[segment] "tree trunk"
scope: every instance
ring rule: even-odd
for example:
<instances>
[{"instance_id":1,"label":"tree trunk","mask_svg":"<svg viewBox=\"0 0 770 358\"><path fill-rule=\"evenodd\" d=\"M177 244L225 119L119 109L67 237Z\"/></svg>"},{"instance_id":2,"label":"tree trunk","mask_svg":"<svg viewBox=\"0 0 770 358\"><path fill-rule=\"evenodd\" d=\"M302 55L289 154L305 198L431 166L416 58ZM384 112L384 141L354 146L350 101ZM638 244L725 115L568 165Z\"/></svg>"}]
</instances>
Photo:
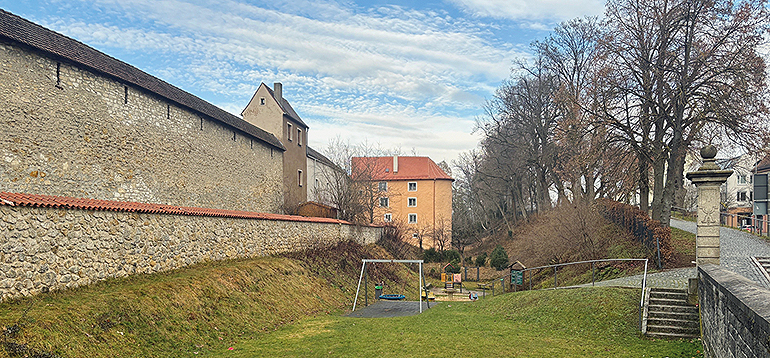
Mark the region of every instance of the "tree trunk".
<instances>
[{"instance_id":1,"label":"tree trunk","mask_svg":"<svg viewBox=\"0 0 770 358\"><path fill-rule=\"evenodd\" d=\"M638 155L638 170L639 178L638 176L639 193L640 199L639 204L640 210L649 215L649 168L650 162L642 155Z\"/></svg>"}]
</instances>

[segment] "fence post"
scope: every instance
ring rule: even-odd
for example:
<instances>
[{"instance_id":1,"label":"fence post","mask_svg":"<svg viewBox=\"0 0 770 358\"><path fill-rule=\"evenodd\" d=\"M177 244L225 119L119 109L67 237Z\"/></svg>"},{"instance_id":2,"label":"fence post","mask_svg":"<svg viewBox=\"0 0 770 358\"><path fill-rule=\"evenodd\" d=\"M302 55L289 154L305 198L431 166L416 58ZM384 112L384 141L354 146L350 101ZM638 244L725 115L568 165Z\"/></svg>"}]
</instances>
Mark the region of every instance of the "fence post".
<instances>
[{"instance_id":1,"label":"fence post","mask_svg":"<svg viewBox=\"0 0 770 358\"><path fill-rule=\"evenodd\" d=\"M529 275L529 289L531 292L532 288L532 270L529 270L530 274Z\"/></svg>"},{"instance_id":2,"label":"fence post","mask_svg":"<svg viewBox=\"0 0 770 358\"><path fill-rule=\"evenodd\" d=\"M557 268L558 267L554 266L554 289L556 289L558 285L557 282Z\"/></svg>"},{"instance_id":3,"label":"fence post","mask_svg":"<svg viewBox=\"0 0 770 358\"><path fill-rule=\"evenodd\" d=\"M595 286L595 262L592 261L591 263L592 269L592 286Z\"/></svg>"}]
</instances>

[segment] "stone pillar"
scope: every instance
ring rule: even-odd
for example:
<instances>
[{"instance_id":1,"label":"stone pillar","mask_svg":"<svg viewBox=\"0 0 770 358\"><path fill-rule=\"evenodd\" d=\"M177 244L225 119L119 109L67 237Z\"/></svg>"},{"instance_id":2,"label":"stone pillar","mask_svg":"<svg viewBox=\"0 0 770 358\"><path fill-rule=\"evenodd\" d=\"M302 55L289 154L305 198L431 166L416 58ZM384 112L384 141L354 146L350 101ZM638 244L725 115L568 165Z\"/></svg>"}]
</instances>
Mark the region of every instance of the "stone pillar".
<instances>
[{"instance_id":1,"label":"stone pillar","mask_svg":"<svg viewBox=\"0 0 770 358\"><path fill-rule=\"evenodd\" d=\"M704 164L696 171L687 173L686 177L696 185L698 193L697 229L696 240L696 265L709 264L720 265L720 187L734 171L730 170L722 170L715 164L716 148L710 144L701 149L701 154Z\"/></svg>"}]
</instances>

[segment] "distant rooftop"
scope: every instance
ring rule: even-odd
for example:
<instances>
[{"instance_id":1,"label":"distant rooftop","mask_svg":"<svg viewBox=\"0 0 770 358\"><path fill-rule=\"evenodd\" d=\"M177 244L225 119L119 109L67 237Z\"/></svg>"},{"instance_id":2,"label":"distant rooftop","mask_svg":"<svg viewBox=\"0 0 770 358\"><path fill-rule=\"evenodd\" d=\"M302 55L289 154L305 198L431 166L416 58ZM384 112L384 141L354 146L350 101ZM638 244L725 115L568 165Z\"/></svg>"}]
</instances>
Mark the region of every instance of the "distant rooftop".
<instances>
[{"instance_id":1,"label":"distant rooftop","mask_svg":"<svg viewBox=\"0 0 770 358\"><path fill-rule=\"evenodd\" d=\"M373 180L455 180L446 173L432 160L428 157L406 156L398 156L396 161L392 155L387 157L356 157L352 158L352 164L353 168L365 168L372 171L371 175ZM398 169L394 170L397 162Z\"/></svg>"}]
</instances>

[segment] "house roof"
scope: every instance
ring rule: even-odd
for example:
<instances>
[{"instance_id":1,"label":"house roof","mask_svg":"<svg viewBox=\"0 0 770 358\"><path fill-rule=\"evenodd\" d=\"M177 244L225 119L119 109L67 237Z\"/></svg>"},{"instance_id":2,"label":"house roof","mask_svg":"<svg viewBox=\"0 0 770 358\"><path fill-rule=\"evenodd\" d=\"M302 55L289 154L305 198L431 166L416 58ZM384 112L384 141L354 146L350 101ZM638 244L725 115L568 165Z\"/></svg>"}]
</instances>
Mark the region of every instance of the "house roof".
<instances>
[{"instance_id":1,"label":"house roof","mask_svg":"<svg viewBox=\"0 0 770 358\"><path fill-rule=\"evenodd\" d=\"M329 159L319 152L315 150L308 146L307 149L307 156L312 158L328 166L340 171L344 171L340 168L334 163Z\"/></svg>"},{"instance_id":2,"label":"house roof","mask_svg":"<svg viewBox=\"0 0 770 358\"><path fill-rule=\"evenodd\" d=\"M275 96L274 90L268 86L263 83L261 84L265 86L269 93L276 101L282 109L284 114L285 115L292 119L299 124L300 124L306 128L310 127L304 122L302 120L287 100L283 97L278 100Z\"/></svg>"},{"instance_id":3,"label":"house roof","mask_svg":"<svg viewBox=\"0 0 770 358\"><path fill-rule=\"evenodd\" d=\"M428 157L419 157L415 156L407 157L398 156L398 171L394 172L394 157L390 156L386 157L352 157L352 165L355 169L355 173L367 173L365 175L373 180L382 180L386 181L399 180L455 180L448 175L432 160Z\"/></svg>"},{"instance_id":4,"label":"house roof","mask_svg":"<svg viewBox=\"0 0 770 358\"><path fill-rule=\"evenodd\" d=\"M307 217L245 211L229 210L194 207L185 207L172 205L115 201L32 194L0 192L0 205L37 207L102 211L113 211L158 214L164 214L194 216L203 216L286 221L349 224L347 221L329 218Z\"/></svg>"},{"instance_id":5,"label":"house roof","mask_svg":"<svg viewBox=\"0 0 770 358\"><path fill-rule=\"evenodd\" d=\"M757 165L755 171L757 173L763 173L769 171L770 171L770 155L766 155Z\"/></svg>"},{"instance_id":6,"label":"house roof","mask_svg":"<svg viewBox=\"0 0 770 358\"><path fill-rule=\"evenodd\" d=\"M13 14L0 9L0 40L9 40L57 58L63 59L93 71L132 85L213 119L249 135L262 142L281 150L286 150L281 142L273 135L205 101L158 78L144 72L133 66L114 58L78 41L45 28Z\"/></svg>"}]
</instances>

